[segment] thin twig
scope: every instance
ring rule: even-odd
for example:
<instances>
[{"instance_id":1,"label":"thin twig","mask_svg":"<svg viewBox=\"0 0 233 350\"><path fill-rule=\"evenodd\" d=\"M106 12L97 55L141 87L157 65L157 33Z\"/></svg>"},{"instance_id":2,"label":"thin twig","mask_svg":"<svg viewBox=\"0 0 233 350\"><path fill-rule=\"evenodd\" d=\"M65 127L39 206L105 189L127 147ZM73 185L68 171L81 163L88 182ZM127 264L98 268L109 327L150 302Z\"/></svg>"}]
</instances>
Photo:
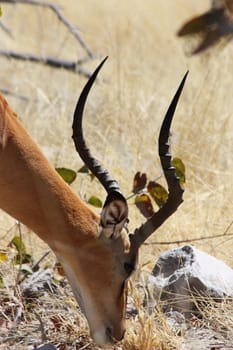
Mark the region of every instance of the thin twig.
<instances>
[{"instance_id":1,"label":"thin twig","mask_svg":"<svg viewBox=\"0 0 233 350\"><path fill-rule=\"evenodd\" d=\"M43 254L42 257L39 258L38 261L35 262L32 267L32 271L36 271L39 267L39 265L43 259L44 260L51 252L51 250L49 250Z\"/></svg>"},{"instance_id":2,"label":"thin twig","mask_svg":"<svg viewBox=\"0 0 233 350\"><path fill-rule=\"evenodd\" d=\"M19 3L28 4L36 6L46 7L53 11L56 15L59 20L64 24L79 43L81 47L85 50L89 58L94 58L94 55L92 51L86 44L80 34L77 28L69 21L66 18L61 11L58 5L48 2L41 1L37 0L2 0L1 2L9 3L13 3L14 4Z\"/></svg>"},{"instance_id":3,"label":"thin twig","mask_svg":"<svg viewBox=\"0 0 233 350\"><path fill-rule=\"evenodd\" d=\"M23 259L22 250L22 233L21 224L18 220L16 223L16 224L18 228L19 236L20 240L19 253L19 268L16 278L15 284L15 288L17 288L18 285L20 280L20 277L22 269L22 263Z\"/></svg>"},{"instance_id":4,"label":"thin twig","mask_svg":"<svg viewBox=\"0 0 233 350\"><path fill-rule=\"evenodd\" d=\"M41 56L29 53L20 53L20 52L1 49L0 51L0 55L10 58L21 60L25 60L33 62L38 63L44 64L55 68L62 68L71 71L76 72L88 78L91 76L91 73L81 67L80 66L80 62L83 62L81 60L77 61L69 61L52 57L45 56Z\"/></svg>"},{"instance_id":5,"label":"thin twig","mask_svg":"<svg viewBox=\"0 0 233 350\"><path fill-rule=\"evenodd\" d=\"M19 334L21 335L15 334L17 335L13 334L15 335L11 335L4 337L6 338L1 338L0 343L1 344L3 344L11 341L15 341L15 342L19 340L22 342L22 340L26 338L27 335L23 335Z\"/></svg>"},{"instance_id":6,"label":"thin twig","mask_svg":"<svg viewBox=\"0 0 233 350\"><path fill-rule=\"evenodd\" d=\"M8 238L9 233L14 229L15 229L15 228L17 224L15 222L9 229L8 228L6 232L5 230L5 234L0 237L1 240L4 240L7 236Z\"/></svg>"},{"instance_id":7,"label":"thin twig","mask_svg":"<svg viewBox=\"0 0 233 350\"><path fill-rule=\"evenodd\" d=\"M42 343L48 342L47 341L47 337L44 326L43 322L39 314L35 311L34 312L34 313L39 322L40 326L39 325L39 329L41 332L41 339Z\"/></svg>"},{"instance_id":8,"label":"thin twig","mask_svg":"<svg viewBox=\"0 0 233 350\"><path fill-rule=\"evenodd\" d=\"M14 323L15 321L15 327L17 327L17 326L21 321L22 320L23 308L21 304L20 303L17 309L16 308L17 312L16 313Z\"/></svg>"},{"instance_id":9,"label":"thin twig","mask_svg":"<svg viewBox=\"0 0 233 350\"><path fill-rule=\"evenodd\" d=\"M84 350L85 349L90 345L92 344L90 343L85 344L83 347L82 347L78 350Z\"/></svg>"},{"instance_id":10,"label":"thin twig","mask_svg":"<svg viewBox=\"0 0 233 350\"><path fill-rule=\"evenodd\" d=\"M20 95L11 91L7 89L0 88L0 92L5 95L7 95L15 97L23 101L27 102L31 99L23 95Z\"/></svg>"},{"instance_id":11,"label":"thin twig","mask_svg":"<svg viewBox=\"0 0 233 350\"><path fill-rule=\"evenodd\" d=\"M191 243L193 242L206 240L210 239L214 239L224 237L233 237L233 233L224 233L222 234L214 235L202 237L188 239L180 240L171 241L165 242L166 241L150 242L145 242L144 245L171 245L176 244Z\"/></svg>"},{"instance_id":12,"label":"thin twig","mask_svg":"<svg viewBox=\"0 0 233 350\"><path fill-rule=\"evenodd\" d=\"M8 35L12 38L13 36L11 31L1 20L0 24L0 28Z\"/></svg>"}]
</instances>

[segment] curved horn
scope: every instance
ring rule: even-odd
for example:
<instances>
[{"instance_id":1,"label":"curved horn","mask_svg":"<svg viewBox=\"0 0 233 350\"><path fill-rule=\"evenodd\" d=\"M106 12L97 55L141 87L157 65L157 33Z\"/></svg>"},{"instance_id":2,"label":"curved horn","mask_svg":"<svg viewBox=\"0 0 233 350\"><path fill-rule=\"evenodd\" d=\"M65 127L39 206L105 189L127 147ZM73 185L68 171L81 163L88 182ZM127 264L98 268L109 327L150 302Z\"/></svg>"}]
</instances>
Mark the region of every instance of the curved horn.
<instances>
[{"instance_id":1,"label":"curved horn","mask_svg":"<svg viewBox=\"0 0 233 350\"><path fill-rule=\"evenodd\" d=\"M86 144L83 134L82 123L83 113L85 105L86 100L90 90L99 72L105 62L107 58L107 56L99 65L89 79L83 89L78 100L74 114L73 127L72 125L73 131L73 138L75 145L77 151L87 167L98 179L104 187L108 194L114 192L121 193L119 186L116 180L112 178L107 170L103 168L100 164L91 154L89 149Z\"/></svg>"},{"instance_id":2,"label":"curved horn","mask_svg":"<svg viewBox=\"0 0 233 350\"><path fill-rule=\"evenodd\" d=\"M139 248L142 244L158 227L162 225L165 220L176 211L178 207L183 201L182 195L184 191L180 184L179 178L175 175L175 169L171 163L171 155L169 152L169 145L168 141L170 133L170 128L177 104L183 88L188 72L187 72L182 80L172 101L169 107L162 124L159 136L159 154L162 167L168 186L169 193L168 198L166 203L143 224L139 227L131 237L131 241L132 249Z\"/></svg>"}]
</instances>

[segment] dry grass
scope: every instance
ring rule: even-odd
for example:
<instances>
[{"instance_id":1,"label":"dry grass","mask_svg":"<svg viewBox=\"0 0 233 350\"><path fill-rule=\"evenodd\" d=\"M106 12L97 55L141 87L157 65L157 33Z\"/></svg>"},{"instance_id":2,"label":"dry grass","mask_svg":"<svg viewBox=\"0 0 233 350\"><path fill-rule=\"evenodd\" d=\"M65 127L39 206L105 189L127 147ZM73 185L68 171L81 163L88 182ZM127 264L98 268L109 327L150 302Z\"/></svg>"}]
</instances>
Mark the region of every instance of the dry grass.
<instances>
[{"instance_id":1,"label":"dry grass","mask_svg":"<svg viewBox=\"0 0 233 350\"><path fill-rule=\"evenodd\" d=\"M31 349L35 346L48 342L52 343L60 350L82 349L96 350L100 349L93 342L88 335L88 328L85 319L78 310L76 302L72 295L71 290L65 279L54 280L52 284L41 293L26 295L15 284L16 277L18 272L15 266L8 261L8 262L1 266L1 272L5 276L4 280L5 286L0 297L0 349ZM154 349L159 350L174 350L179 349L179 341L174 331L172 331L160 310L150 314L143 306L143 294L139 292L140 289L132 282L130 290L130 296L136 310L137 314L128 313L127 322L127 334L123 342L111 347L106 346L106 350L150 350ZM59 276L54 272L55 278Z\"/></svg>"},{"instance_id":2,"label":"dry grass","mask_svg":"<svg viewBox=\"0 0 233 350\"><path fill-rule=\"evenodd\" d=\"M169 241L223 234L232 222L233 190L232 184L233 150L232 86L233 68L232 62L233 48L232 43L216 47L200 56L188 57L185 53L192 43L180 41L175 34L182 22L188 18L206 9L209 5L209 1L181 0L173 1L131 0L127 1L105 0L100 1L86 0L82 3L69 0L60 2L66 16L78 26L86 42L100 56L86 67L91 71L105 54L110 56L102 72L105 83L97 84L91 94L87 108L85 124L86 136L96 155L118 180L125 194L130 193L133 176L139 170L147 172L152 179L161 173L157 152L157 138L160 124L169 102L185 71L189 69L189 77L174 120L172 144L173 154L182 158L186 164L187 180L184 203L175 215L167 221L151 239L151 241ZM27 129L54 165L78 169L82 164L75 153L71 138L71 123L74 106L85 79L62 70L55 70L34 64L9 60L0 57L1 71L1 87L29 98L28 103L9 96L8 100L19 115ZM21 5L15 6L3 5L3 19L12 30L14 37L10 38L0 31L1 47L74 59L82 53L75 41L50 12ZM129 320L128 333L121 349L172 349L177 338L159 322L152 327L152 318L142 314L141 318ZM82 322L85 338L88 332L85 322L77 315L75 306L61 307L63 297L49 295L36 309L45 316L43 320L49 320L49 312L55 312L57 304L66 319L65 324L71 325L73 342L70 348L75 349L75 340L81 333L79 327L72 328L75 323ZM232 254L233 242L231 236L195 242L196 246L232 265ZM134 278L145 279L152 268L159 253L169 246L147 245L142 249L139 269L141 273ZM1 212L0 221L0 235L3 248L15 233L14 221ZM46 248L41 241L25 229L24 239L36 260ZM82 191L88 194L96 194L104 198L104 193L98 184L91 185L84 180ZM131 229L135 228L143 220L130 202ZM71 334L63 330L56 334L53 330L48 335L53 339ZM25 323L26 330L36 317L27 312ZM74 186L76 192L80 191L80 180ZM218 323L228 322L224 314ZM12 348L26 349L18 343ZM49 259L45 262L51 265Z\"/></svg>"}]
</instances>

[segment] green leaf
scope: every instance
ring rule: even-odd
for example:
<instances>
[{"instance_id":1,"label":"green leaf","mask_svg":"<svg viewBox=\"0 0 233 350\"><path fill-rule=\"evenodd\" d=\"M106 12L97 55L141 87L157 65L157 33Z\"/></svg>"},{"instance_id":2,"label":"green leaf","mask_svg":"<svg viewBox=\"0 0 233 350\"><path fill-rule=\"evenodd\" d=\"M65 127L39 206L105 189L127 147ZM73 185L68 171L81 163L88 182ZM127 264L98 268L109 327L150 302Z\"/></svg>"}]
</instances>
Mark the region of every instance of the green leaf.
<instances>
[{"instance_id":1,"label":"green leaf","mask_svg":"<svg viewBox=\"0 0 233 350\"><path fill-rule=\"evenodd\" d=\"M137 172L134 177L133 184L133 188L132 192L136 194L145 188L147 181L147 175L145 173Z\"/></svg>"},{"instance_id":2,"label":"green leaf","mask_svg":"<svg viewBox=\"0 0 233 350\"><path fill-rule=\"evenodd\" d=\"M168 193L166 189L161 185L158 183L154 181L150 181L147 187L149 193L152 197L156 203L159 207L159 208L163 206L166 202L168 197Z\"/></svg>"},{"instance_id":3,"label":"green leaf","mask_svg":"<svg viewBox=\"0 0 233 350\"><path fill-rule=\"evenodd\" d=\"M88 200L88 203L98 208L102 208L102 202L99 198L95 196L91 196Z\"/></svg>"},{"instance_id":4,"label":"green leaf","mask_svg":"<svg viewBox=\"0 0 233 350\"><path fill-rule=\"evenodd\" d=\"M20 263L24 264L33 263L33 259L31 255L29 254L21 254L23 253L19 254L19 252L14 258L14 263L17 265L21 264Z\"/></svg>"},{"instance_id":5,"label":"green leaf","mask_svg":"<svg viewBox=\"0 0 233 350\"><path fill-rule=\"evenodd\" d=\"M186 179L185 174L185 166L183 162L180 158L174 157L176 158L173 158L171 162L174 167L175 167L176 171L176 176L179 177L180 181L180 184L181 186L184 185Z\"/></svg>"},{"instance_id":6,"label":"green leaf","mask_svg":"<svg viewBox=\"0 0 233 350\"><path fill-rule=\"evenodd\" d=\"M84 164L77 172L80 173L84 173L88 174L89 172L89 171L88 167Z\"/></svg>"},{"instance_id":7,"label":"green leaf","mask_svg":"<svg viewBox=\"0 0 233 350\"><path fill-rule=\"evenodd\" d=\"M2 10L0 5L0 18L2 15Z\"/></svg>"},{"instance_id":8,"label":"green leaf","mask_svg":"<svg viewBox=\"0 0 233 350\"><path fill-rule=\"evenodd\" d=\"M84 165L76 172L89 175L92 182L94 180L95 176L88 168L86 165Z\"/></svg>"},{"instance_id":9,"label":"green leaf","mask_svg":"<svg viewBox=\"0 0 233 350\"><path fill-rule=\"evenodd\" d=\"M14 237L10 243L9 245L11 246L13 245L16 249L19 255L20 254L24 255L28 254L26 252L26 248L23 242L20 237L21 236L14 236Z\"/></svg>"},{"instance_id":10,"label":"green leaf","mask_svg":"<svg viewBox=\"0 0 233 350\"><path fill-rule=\"evenodd\" d=\"M4 281L3 276L0 272L0 288L4 288Z\"/></svg>"},{"instance_id":11,"label":"green leaf","mask_svg":"<svg viewBox=\"0 0 233 350\"><path fill-rule=\"evenodd\" d=\"M76 171L72 170L73 169L63 168L56 168L56 170L61 177L62 177L65 182L69 184L69 185L73 183L76 178L77 175Z\"/></svg>"},{"instance_id":12,"label":"green leaf","mask_svg":"<svg viewBox=\"0 0 233 350\"><path fill-rule=\"evenodd\" d=\"M147 194L140 194L142 195L137 195L135 198L135 204L136 206L144 217L148 218L152 216L154 213L153 204L152 206L151 200Z\"/></svg>"},{"instance_id":13,"label":"green leaf","mask_svg":"<svg viewBox=\"0 0 233 350\"><path fill-rule=\"evenodd\" d=\"M8 258L8 255L6 251L2 250L0 252L0 263L1 263L5 262Z\"/></svg>"},{"instance_id":14,"label":"green leaf","mask_svg":"<svg viewBox=\"0 0 233 350\"><path fill-rule=\"evenodd\" d=\"M33 273L32 269L31 268L27 263L23 263L21 267L21 271L26 275L30 275L28 274L32 275Z\"/></svg>"},{"instance_id":15,"label":"green leaf","mask_svg":"<svg viewBox=\"0 0 233 350\"><path fill-rule=\"evenodd\" d=\"M92 182L95 178L95 175L93 173L89 173L90 179Z\"/></svg>"},{"instance_id":16,"label":"green leaf","mask_svg":"<svg viewBox=\"0 0 233 350\"><path fill-rule=\"evenodd\" d=\"M16 256L14 258L14 262L15 264L19 264L21 263L23 264L28 263L32 263L33 261L33 259L31 255L27 253L25 244L23 242L20 238L19 236L15 236L12 240L9 245L12 246L14 246L16 248L17 252Z\"/></svg>"}]
</instances>

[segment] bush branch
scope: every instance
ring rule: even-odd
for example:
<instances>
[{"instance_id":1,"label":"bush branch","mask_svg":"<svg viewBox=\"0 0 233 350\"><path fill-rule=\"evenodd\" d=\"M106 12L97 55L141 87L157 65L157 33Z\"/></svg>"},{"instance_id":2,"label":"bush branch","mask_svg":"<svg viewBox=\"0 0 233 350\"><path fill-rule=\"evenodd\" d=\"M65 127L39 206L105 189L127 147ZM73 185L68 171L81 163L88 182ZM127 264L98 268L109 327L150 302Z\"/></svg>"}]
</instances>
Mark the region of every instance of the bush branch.
<instances>
[{"instance_id":1,"label":"bush branch","mask_svg":"<svg viewBox=\"0 0 233 350\"><path fill-rule=\"evenodd\" d=\"M81 47L85 50L89 58L94 58L94 54L90 48L87 45L83 39L75 25L72 24L63 14L58 5L48 2L41 1L37 0L1 0L2 4L3 2L7 3L16 4L20 3L49 8L51 10L55 13L59 21L61 21L75 38L79 43Z\"/></svg>"},{"instance_id":2,"label":"bush branch","mask_svg":"<svg viewBox=\"0 0 233 350\"><path fill-rule=\"evenodd\" d=\"M29 61L37 63L41 63L50 66L54 68L61 68L78 73L88 78L90 77L91 73L84 69L79 65L84 61L80 60L76 61L71 61L55 58L56 57L41 56L29 53L21 53L17 51L15 51L0 49L0 55L10 58L21 60Z\"/></svg>"},{"instance_id":3,"label":"bush branch","mask_svg":"<svg viewBox=\"0 0 233 350\"><path fill-rule=\"evenodd\" d=\"M178 244L189 243L206 240L219 238L224 237L233 237L233 233L225 233L221 234L208 236L199 237L195 238L180 240L171 241L165 242L166 241L150 242L145 242L144 245L169 245Z\"/></svg>"}]
</instances>

